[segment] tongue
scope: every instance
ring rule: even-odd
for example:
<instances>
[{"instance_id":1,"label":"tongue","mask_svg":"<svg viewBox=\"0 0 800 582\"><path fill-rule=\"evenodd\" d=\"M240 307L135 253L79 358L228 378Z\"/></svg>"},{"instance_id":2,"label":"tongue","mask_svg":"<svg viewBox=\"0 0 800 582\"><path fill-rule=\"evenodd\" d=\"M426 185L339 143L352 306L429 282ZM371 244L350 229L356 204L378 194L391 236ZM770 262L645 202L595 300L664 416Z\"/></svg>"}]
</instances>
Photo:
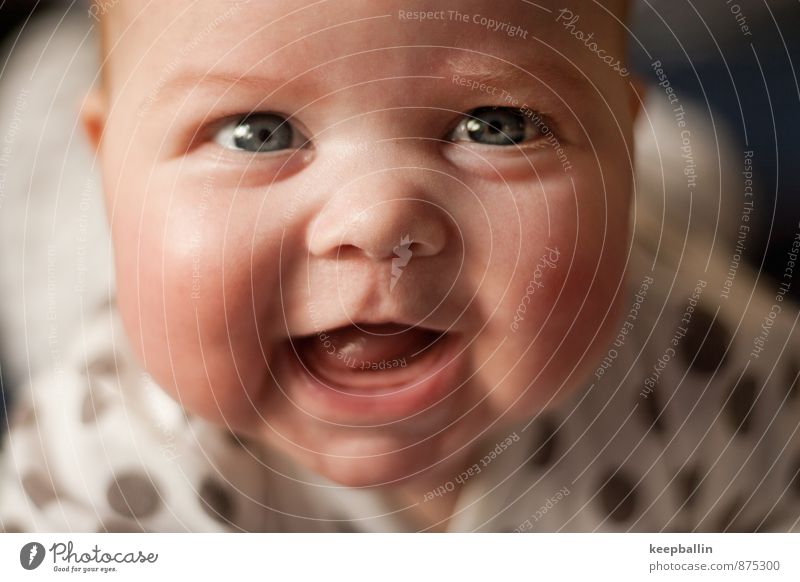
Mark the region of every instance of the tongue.
<instances>
[{"instance_id":1,"label":"tongue","mask_svg":"<svg viewBox=\"0 0 800 582\"><path fill-rule=\"evenodd\" d=\"M385 325L365 325L344 327L306 339L306 353L321 365L326 367L359 371L373 371L390 369L394 367L409 365L413 356L419 356L421 351L434 342L437 336L434 332L413 328L409 329L393 324Z\"/></svg>"}]
</instances>

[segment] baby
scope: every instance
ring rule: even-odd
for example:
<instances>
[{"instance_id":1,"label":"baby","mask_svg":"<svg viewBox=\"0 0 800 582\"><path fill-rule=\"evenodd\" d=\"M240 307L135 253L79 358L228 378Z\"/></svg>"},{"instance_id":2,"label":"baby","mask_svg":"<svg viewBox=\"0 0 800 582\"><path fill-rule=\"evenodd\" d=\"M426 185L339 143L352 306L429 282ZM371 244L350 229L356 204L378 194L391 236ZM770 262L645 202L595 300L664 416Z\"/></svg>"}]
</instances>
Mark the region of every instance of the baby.
<instances>
[{"instance_id":1,"label":"baby","mask_svg":"<svg viewBox=\"0 0 800 582\"><path fill-rule=\"evenodd\" d=\"M81 115L101 168L115 262L116 292L99 312L86 316L85 331L60 373L36 380L16 412L0 488L0 526L7 531L743 531L793 529L800 517L797 425L795 308L770 286L761 290L742 264L732 285L725 285L728 263L635 212L632 127L642 97L625 63L627 2L559 1L307 0L120 1L95 4L90 13L101 21L103 72Z\"/></svg>"}]
</instances>

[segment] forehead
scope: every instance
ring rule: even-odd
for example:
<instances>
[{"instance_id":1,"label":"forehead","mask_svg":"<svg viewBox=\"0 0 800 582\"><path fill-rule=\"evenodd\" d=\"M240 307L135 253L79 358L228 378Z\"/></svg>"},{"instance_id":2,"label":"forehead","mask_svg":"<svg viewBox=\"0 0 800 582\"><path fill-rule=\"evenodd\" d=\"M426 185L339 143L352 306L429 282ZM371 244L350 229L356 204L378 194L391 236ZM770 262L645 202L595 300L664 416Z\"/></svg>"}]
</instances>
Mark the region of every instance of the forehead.
<instances>
[{"instance_id":1,"label":"forehead","mask_svg":"<svg viewBox=\"0 0 800 582\"><path fill-rule=\"evenodd\" d=\"M327 74L334 68L373 76L382 72L400 73L441 68L443 62L467 69L479 61L491 63L504 60L523 67L555 67L585 60L587 50L578 50L577 43L555 19L564 5L579 14L593 36L615 51L623 28L609 9L609 2L601 4L587 0L567 2L516 0L462 0L455 4L432 0L182 0L127 0L114 7L109 24L113 49L110 61L115 77L137 75L148 77L156 70L173 72L192 68L254 74L280 67L282 76L299 75L328 63Z\"/></svg>"}]
</instances>

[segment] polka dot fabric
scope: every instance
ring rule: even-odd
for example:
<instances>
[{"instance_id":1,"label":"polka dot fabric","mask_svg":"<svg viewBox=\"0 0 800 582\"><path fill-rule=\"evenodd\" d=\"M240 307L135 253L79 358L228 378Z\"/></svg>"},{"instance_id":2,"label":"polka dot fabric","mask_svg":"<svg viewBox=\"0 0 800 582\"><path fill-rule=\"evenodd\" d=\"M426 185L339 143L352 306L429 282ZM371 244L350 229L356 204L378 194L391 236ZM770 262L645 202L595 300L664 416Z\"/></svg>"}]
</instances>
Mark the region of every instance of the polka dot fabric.
<instances>
[{"instance_id":1,"label":"polka dot fabric","mask_svg":"<svg viewBox=\"0 0 800 582\"><path fill-rule=\"evenodd\" d=\"M512 435L506 450L456 492L456 509L447 526L450 531L788 531L800 529L800 387L800 339L797 332L797 309L784 300L778 318L769 319L776 293L774 286L760 282L741 266L730 295L722 296L725 260L708 260L699 253L686 253L678 259L660 256L637 244L631 257L624 302L616 329L627 329L621 341L619 335L584 386L526 423L489 435L476 448L476 459ZM318 477L244 438L187 415L150 380L133 359L112 306L98 313L80 348L66 360L62 375L37 380L18 411L3 455L0 525L4 531L323 531L327 532L414 531L418 528L406 513L373 491L345 489Z\"/></svg>"}]
</instances>

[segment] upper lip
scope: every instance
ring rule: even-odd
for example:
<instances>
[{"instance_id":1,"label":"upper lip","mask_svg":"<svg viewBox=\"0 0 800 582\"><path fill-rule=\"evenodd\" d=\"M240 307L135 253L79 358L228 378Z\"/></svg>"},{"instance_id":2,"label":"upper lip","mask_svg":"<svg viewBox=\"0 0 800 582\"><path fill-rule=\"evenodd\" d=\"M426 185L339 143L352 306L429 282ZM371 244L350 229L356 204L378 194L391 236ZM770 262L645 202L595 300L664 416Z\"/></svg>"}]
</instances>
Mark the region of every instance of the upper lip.
<instances>
[{"instance_id":1,"label":"upper lip","mask_svg":"<svg viewBox=\"0 0 800 582\"><path fill-rule=\"evenodd\" d=\"M312 295L305 298L304 305L293 305L287 313L288 317L285 321L285 332L287 337L301 337L355 325L370 325L393 324L409 328L415 327L440 333L463 329L466 306L455 294L448 295L447 300L434 303L416 298L399 299L387 297L379 293L371 293L369 285L364 288L355 285L345 294L316 298Z\"/></svg>"},{"instance_id":2,"label":"upper lip","mask_svg":"<svg viewBox=\"0 0 800 582\"><path fill-rule=\"evenodd\" d=\"M361 328L394 325L408 330L413 329L441 334L453 331L453 327L432 324L427 321L419 322L414 321L409 318L379 318L363 318L327 323L323 325L317 325L315 330L307 333L289 334L293 338L298 338L316 335L320 333L332 331L348 327L357 327Z\"/></svg>"}]
</instances>

